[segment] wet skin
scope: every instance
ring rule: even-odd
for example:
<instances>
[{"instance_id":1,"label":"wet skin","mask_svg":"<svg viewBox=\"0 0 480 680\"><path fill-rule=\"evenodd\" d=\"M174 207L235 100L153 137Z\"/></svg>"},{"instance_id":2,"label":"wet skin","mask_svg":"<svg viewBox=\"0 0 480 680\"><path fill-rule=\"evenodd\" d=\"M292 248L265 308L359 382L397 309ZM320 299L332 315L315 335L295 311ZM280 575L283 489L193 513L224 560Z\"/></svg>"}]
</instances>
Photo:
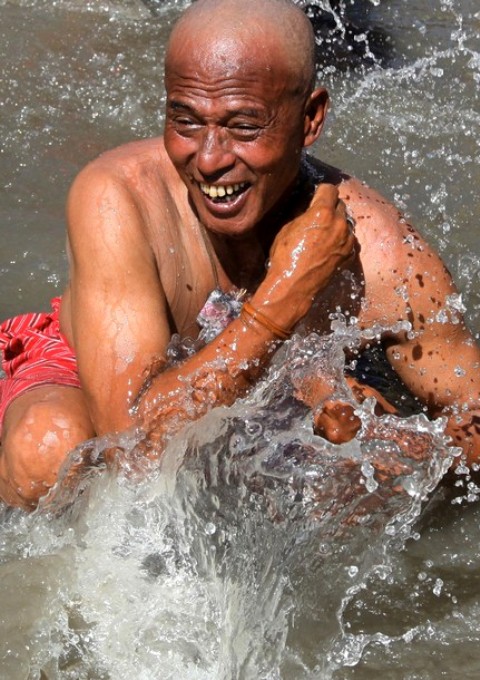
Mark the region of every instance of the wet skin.
<instances>
[{"instance_id":1,"label":"wet skin","mask_svg":"<svg viewBox=\"0 0 480 680\"><path fill-rule=\"evenodd\" d=\"M332 313L341 310L357 318L360 327L382 326L381 338L391 362L406 385L428 408L429 415L450 415L449 427L472 461L476 459L480 434L472 430L480 400L480 354L461 318L445 324L435 320L456 290L442 263L392 205L359 182L321 164L327 183L320 186L310 206L294 191L302 150L317 139L323 124L327 99L323 88L310 94L288 89L293 77L279 49L279 35L264 28L265 41L260 44L257 36L219 43L200 40L197 32L172 44L167 60L167 111L165 138L143 140L106 153L83 170L72 185L67 206L70 283L63 298L60 327L77 354L82 390L69 392L68 412L73 416L69 439L58 431L58 440L68 444L49 451L47 467L38 466L38 443L55 430L55 414L66 406L65 387L38 388L13 402L7 412L0 459L0 494L8 503L34 506L73 445L89 436L141 426L147 434L146 455L160 455L168 438L215 406L231 403L254 384L281 341L263 324L239 318L197 354L180 365L156 373L134 412L130 410L152 364L160 367L173 332L185 337L199 332L194 320L216 283L226 291L235 285L248 287L252 305L285 330L329 332ZM318 410L328 397L321 376L317 384L296 385L297 395L312 407L319 427ZM357 258L351 259L354 242L338 194L356 221ZM339 427L351 437L350 414L341 412ZM394 329L400 320L411 323L411 332ZM234 200L214 200L219 188ZM463 423L455 416L455 408L462 408Z\"/></svg>"},{"instance_id":2,"label":"wet skin","mask_svg":"<svg viewBox=\"0 0 480 680\"><path fill-rule=\"evenodd\" d=\"M243 264L256 254L245 281L252 295L251 304L288 331L306 314L316 293L324 287L334 270L351 255L354 242L335 188L323 185L310 208L291 220L291 215L271 213L286 202L297 176L301 149L315 140L321 128L326 100L323 90L300 101L274 84L286 74L282 66L259 87L249 75L242 85L239 69L223 81L228 96L213 88L207 76L197 97L183 86L191 81L191 71L167 77L169 101L166 142L179 174L159 138L133 144L103 155L84 170L73 184L68 201L70 284L63 297L60 328L75 349L83 388L78 394L78 410L82 410L85 435L116 431L140 424L150 436L149 453L161 453L166 439L188 422L199 417L215 405L231 403L250 387L279 343L273 332L257 322L234 321L218 338L181 366L158 373L134 414L130 409L152 363L160 364L173 331L185 335L198 332L194 320L217 279L225 291L231 289L234 282L227 272L241 272L235 283L242 283ZM17 447L25 438L24 399L20 398L9 407L8 427L3 432L0 495L10 503L31 507L52 481L52 456L60 464L69 449L52 451L47 470L36 468L33 479L31 459L38 455L35 444L56 428L46 412L35 414L37 400L29 404L28 435L31 447ZM201 192L198 181L221 183L248 183L234 210L219 207ZM223 241L211 260L200 224ZM49 389L49 404L53 415L62 402L64 389ZM270 268L265 272L265 232L270 244ZM44 388L36 388L38 398Z\"/></svg>"},{"instance_id":3,"label":"wet skin","mask_svg":"<svg viewBox=\"0 0 480 680\"><path fill-rule=\"evenodd\" d=\"M321 89L306 97L287 88L288 71L280 62L275 70L268 64L259 63L258 56L253 62L247 54L241 56L242 69L232 63L227 73L222 55L217 53L216 60L205 62L192 45L188 46L169 63L166 80L168 94L164 140L167 153L186 186L194 209L201 223L209 230L231 236L239 236L253 230L260 234L272 212L289 194L298 177L301 149L315 140L321 130L328 98L325 90ZM233 194L220 200L209 196L201 189L202 185L221 187L240 185ZM258 79L259 66L267 75ZM311 111L311 117L304 115L304 111Z\"/></svg>"}]
</instances>

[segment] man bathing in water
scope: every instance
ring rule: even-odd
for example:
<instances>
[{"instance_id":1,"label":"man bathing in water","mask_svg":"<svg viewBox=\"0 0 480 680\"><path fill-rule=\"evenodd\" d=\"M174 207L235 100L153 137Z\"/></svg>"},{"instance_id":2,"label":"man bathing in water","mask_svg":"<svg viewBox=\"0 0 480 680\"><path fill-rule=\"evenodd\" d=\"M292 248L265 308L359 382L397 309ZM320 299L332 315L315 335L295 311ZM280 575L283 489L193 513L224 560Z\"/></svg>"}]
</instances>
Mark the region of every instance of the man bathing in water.
<instances>
[{"instance_id":1,"label":"man bathing in water","mask_svg":"<svg viewBox=\"0 0 480 680\"><path fill-rule=\"evenodd\" d=\"M0 338L7 378L1 382L0 496L8 504L30 508L55 483L60 466L75 445L94 436L140 425L158 443L217 405L231 403L248 389L279 346L302 321L302 329L329 332L329 315L338 308L358 318L361 327L395 327L401 320L410 322L412 331L389 331L382 339L388 359L409 390L427 405L430 416L447 415L454 444L462 446L470 464L478 458L480 410L480 352L460 318L452 313L447 324L438 321L455 289L444 265L400 214L375 192L337 170L306 157L305 150L320 136L328 103L326 90L314 87L314 40L307 17L289 0L199 0L184 13L172 32L166 59L167 110L164 137L135 142L104 154L81 171L70 191L67 208L70 281L61 301L55 299L52 313L28 315L2 323ZM172 334L197 337L197 317L214 288L229 294L244 288L247 292L241 314L196 354L175 366L160 370ZM336 412L335 405L319 414L316 427L337 442L353 436L356 426L351 410ZM313 410L329 393L323 384L306 385L301 396ZM355 223L355 237L346 219L344 204ZM140 391L150 370L149 389Z\"/></svg>"}]
</instances>

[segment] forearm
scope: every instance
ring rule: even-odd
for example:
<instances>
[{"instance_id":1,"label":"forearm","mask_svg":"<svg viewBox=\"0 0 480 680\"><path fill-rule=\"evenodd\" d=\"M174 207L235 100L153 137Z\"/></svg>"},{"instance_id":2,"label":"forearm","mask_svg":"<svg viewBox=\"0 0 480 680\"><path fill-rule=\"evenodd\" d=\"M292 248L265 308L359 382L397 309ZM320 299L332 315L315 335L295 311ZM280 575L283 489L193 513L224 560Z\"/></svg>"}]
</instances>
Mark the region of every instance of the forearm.
<instances>
[{"instance_id":1,"label":"forearm","mask_svg":"<svg viewBox=\"0 0 480 680\"><path fill-rule=\"evenodd\" d=\"M162 371L151 380L151 384L138 400L135 409L138 422L155 440L164 440L178 431L187 423L196 420L212 408L221 405L229 405L246 392L250 386L259 376L273 353L282 341L280 328L285 331L284 338L301 316L300 305L281 304L280 296L269 298L269 287L267 283L261 286L251 301L250 314L244 312L211 342L183 363ZM267 319L275 320L270 328ZM262 303L267 299L271 303L267 306ZM261 315L256 317L255 311Z\"/></svg>"},{"instance_id":2,"label":"forearm","mask_svg":"<svg viewBox=\"0 0 480 680\"><path fill-rule=\"evenodd\" d=\"M279 232L270 251L270 265L267 274L250 301L253 309L259 311L259 316L244 313L203 349L180 366L164 371L154 378L148 391L140 398L136 410L139 424L148 432L161 439L175 433L188 422L195 420L217 405L229 405L244 393L261 372L280 342L309 310L315 297L326 285L335 270L353 254L355 240L345 218L344 206L336 202L337 192L333 186L322 185L310 209L287 225ZM283 329L286 333L276 332L275 328Z\"/></svg>"}]
</instances>

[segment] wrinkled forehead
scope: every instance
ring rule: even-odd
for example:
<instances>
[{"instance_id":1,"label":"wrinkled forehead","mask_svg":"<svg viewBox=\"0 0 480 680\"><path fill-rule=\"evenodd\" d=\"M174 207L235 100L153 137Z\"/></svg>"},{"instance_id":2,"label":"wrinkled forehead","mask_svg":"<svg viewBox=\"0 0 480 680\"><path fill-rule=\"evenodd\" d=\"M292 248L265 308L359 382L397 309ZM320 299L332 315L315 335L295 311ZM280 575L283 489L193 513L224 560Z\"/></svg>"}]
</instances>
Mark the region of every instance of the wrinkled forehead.
<instances>
[{"instance_id":1,"label":"wrinkled forehead","mask_svg":"<svg viewBox=\"0 0 480 680\"><path fill-rule=\"evenodd\" d=\"M238 32L226 33L222 35L213 35L206 32L201 33L184 30L173 35L168 47L165 70L166 85L168 89L171 79L203 77L208 74L210 78L222 81L239 78L249 80L256 78L267 86L280 78L287 77L293 66L290 62L282 47L273 34L264 32Z\"/></svg>"}]
</instances>

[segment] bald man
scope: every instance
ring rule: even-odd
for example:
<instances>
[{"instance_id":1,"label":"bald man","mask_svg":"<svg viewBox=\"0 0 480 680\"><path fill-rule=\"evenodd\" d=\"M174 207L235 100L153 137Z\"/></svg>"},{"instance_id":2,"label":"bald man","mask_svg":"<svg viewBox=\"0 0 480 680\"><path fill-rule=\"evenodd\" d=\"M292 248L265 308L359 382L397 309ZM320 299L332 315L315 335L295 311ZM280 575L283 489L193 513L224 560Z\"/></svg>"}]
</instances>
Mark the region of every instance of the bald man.
<instances>
[{"instance_id":1,"label":"bald man","mask_svg":"<svg viewBox=\"0 0 480 680\"><path fill-rule=\"evenodd\" d=\"M408 223L375 192L337 170L306 156L305 151L321 134L328 103L327 91L314 86L314 39L307 17L289 0L199 0L185 12L173 30L167 51L165 80L167 101L164 136L119 147L101 156L82 171L71 188L67 205L70 282L61 300L55 300L50 314L20 316L1 325L0 336L7 379L2 383L0 495L9 504L32 508L53 483L68 452L78 443L93 436L137 426L147 430L158 454L168 437L215 406L231 403L251 386L282 342L295 330L329 332L329 315L338 308L358 318L360 327L400 328L399 321L409 321L411 332L389 330L383 338L389 360L407 387L426 404L432 417L444 413L449 417L449 430L472 463L478 455L477 411L480 407L480 353L457 312L442 324L455 288L443 264ZM353 435L357 426L353 413L323 410L316 425L339 442ZM203 325L198 352L175 366L165 366L165 355L172 334L195 338ZM328 398L328 386L314 381L299 388L300 397L313 409ZM345 216L344 203L356 224L355 240Z\"/></svg>"}]
</instances>

